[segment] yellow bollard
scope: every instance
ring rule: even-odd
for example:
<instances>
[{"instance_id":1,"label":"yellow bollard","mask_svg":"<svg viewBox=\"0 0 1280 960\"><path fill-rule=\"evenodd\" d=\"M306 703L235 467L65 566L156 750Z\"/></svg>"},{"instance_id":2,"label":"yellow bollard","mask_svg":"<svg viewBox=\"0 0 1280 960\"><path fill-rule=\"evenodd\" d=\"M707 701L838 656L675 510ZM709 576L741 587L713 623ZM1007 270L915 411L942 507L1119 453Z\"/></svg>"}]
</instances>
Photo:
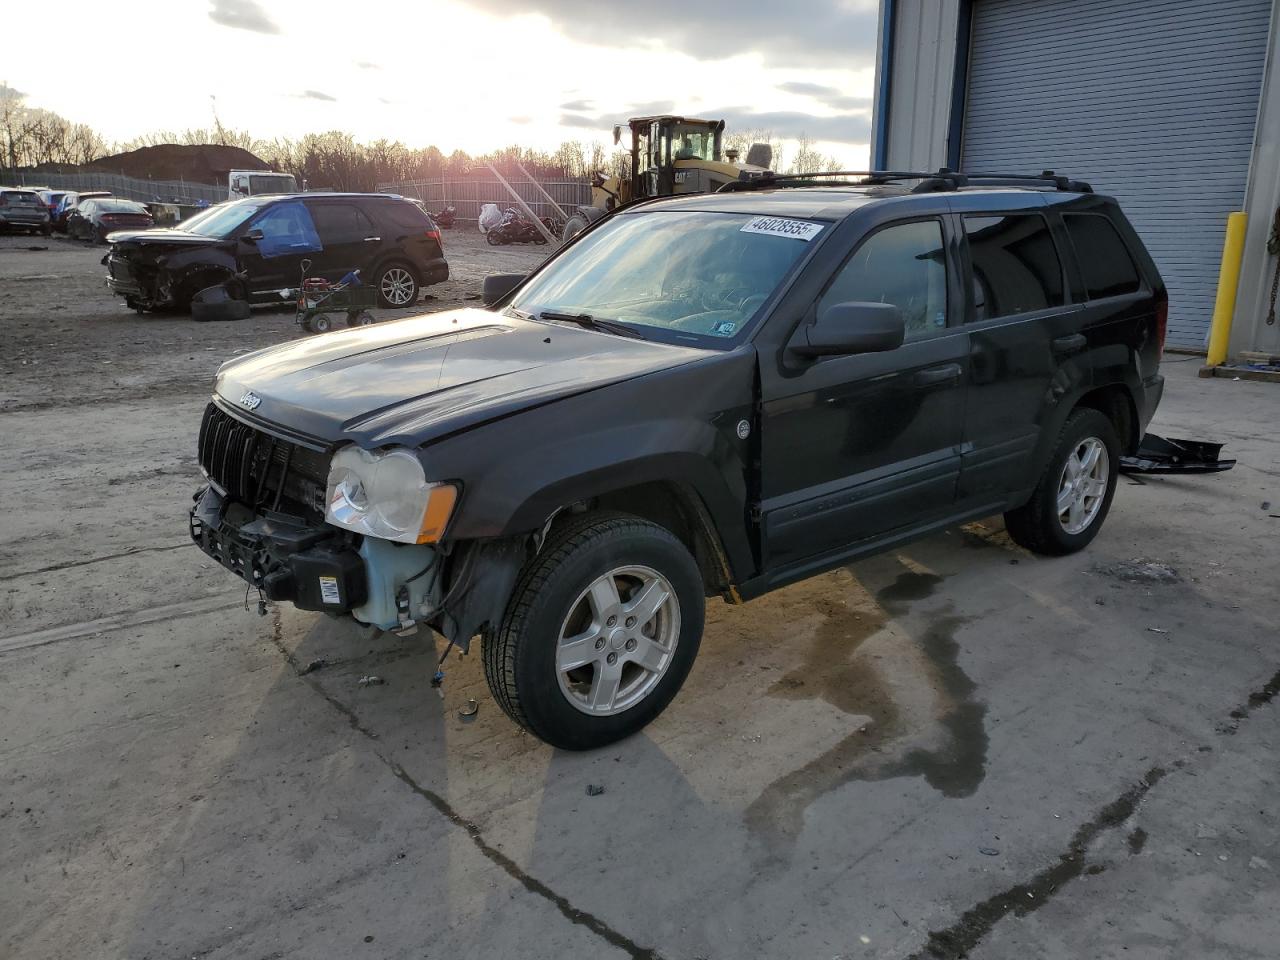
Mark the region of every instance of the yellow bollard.
<instances>
[{"instance_id":1,"label":"yellow bollard","mask_svg":"<svg viewBox=\"0 0 1280 960\"><path fill-rule=\"evenodd\" d=\"M1220 365L1226 360L1234 312L1247 224L1247 214L1243 212L1231 212L1228 217L1207 355L1207 363L1210 367Z\"/></svg>"}]
</instances>

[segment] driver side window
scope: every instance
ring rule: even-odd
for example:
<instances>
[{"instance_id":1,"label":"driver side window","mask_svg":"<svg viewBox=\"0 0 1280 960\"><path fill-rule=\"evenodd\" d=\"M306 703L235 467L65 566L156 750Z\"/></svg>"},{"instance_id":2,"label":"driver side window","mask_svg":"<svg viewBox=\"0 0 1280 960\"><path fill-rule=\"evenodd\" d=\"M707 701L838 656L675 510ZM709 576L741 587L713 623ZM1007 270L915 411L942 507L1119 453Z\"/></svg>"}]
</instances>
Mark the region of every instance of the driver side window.
<instances>
[{"instance_id":1,"label":"driver side window","mask_svg":"<svg viewBox=\"0 0 1280 960\"><path fill-rule=\"evenodd\" d=\"M835 303L856 301L895 304L903 312L907 341L931 335L947 326L947 270L941 223L936 219L889 225L868 237L842 267L818 302L818 312Z\"/></svg>"}]
</instances>

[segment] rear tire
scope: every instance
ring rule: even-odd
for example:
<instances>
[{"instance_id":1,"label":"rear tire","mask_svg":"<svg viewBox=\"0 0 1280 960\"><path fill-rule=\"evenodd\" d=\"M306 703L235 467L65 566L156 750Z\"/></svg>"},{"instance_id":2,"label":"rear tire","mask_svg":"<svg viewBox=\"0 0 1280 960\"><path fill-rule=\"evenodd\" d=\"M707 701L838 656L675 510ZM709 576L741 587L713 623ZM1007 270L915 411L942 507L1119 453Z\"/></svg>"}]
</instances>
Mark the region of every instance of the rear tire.
<instances>
[{"instance_id":1,"label":"rear tire","mask_svg":"<svg viewBox=\"0 0 1280 960\"><path fill-rule=\"evenodd\" d=\"M1089 408L1079 408L1071 413L1061 431L1031 499L1024 505L1004 514L1007 532L1016 543L1035 553L1046 555L1064 555L1084 549L1098 533L1108 513L1115 492L1121 448L1114 425L1103 413Z\"/></svg>"},{"instance_id":2,"label":"rear tire","mask_svg":"<svg viewBox=\"0 0 1280 960\"><path fill-rule=\"evenodd\" d=\"M604 746L639 731L667 706L683 684L697 652L703 629L705 598L699 569L685 546L667 529L633 516L593 514L560 530L525 567L510 598L502 623L486 632L482 645L486 678L497 704L517 723L554 747L579 751Z\"/></svg>"},{"instance_id":3,"label":"rear tire","mask_svg":"<svg viewBox=\"0 0 1280 960\"><path fill-rule=\"evenodd\" d=\"M379 303L383 308L405 308L416 304L420 291L419 281L413 270L405 262L397 261L383 266L378 272L374 282Z\"/></svg>"}]
</instances>

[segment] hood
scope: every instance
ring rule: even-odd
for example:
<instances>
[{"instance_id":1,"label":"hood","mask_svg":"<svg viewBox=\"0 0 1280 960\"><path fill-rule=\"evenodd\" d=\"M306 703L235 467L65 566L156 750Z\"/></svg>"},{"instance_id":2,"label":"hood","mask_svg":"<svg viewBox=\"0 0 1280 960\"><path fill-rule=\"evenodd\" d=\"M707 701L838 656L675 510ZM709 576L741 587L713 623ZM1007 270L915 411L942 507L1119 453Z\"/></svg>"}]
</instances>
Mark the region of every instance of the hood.
<instances>
[{"instance_id":1,"label":"hood","mask_svg":"<svg viewBox=\"0 0 1280 960\"><path fill-rule=\"evenodd\" d=\"M710 351L632 339L564 325L526 321L479 309L464 309L404 319L295 341L228 362L218 372L216 392L222 402L240 415L327 443L350 440L368 448L392 444L414 446L516 411L709 356Z\"/></svg>"},{"instance_id":2,"label":"hood","mask_svg":"<svg viewBox=\"0 0 1280 960\"><path fill-rule=\"evenodd\" d=\"M213 245L224 241L218 238L207 237L187 232L177 228L146 228L144 229L126 229L112 232L109 236L109 241L114 244L127 243L136 243L142 245L165 245L174 246Z\"/></svg>"}]
</instances>

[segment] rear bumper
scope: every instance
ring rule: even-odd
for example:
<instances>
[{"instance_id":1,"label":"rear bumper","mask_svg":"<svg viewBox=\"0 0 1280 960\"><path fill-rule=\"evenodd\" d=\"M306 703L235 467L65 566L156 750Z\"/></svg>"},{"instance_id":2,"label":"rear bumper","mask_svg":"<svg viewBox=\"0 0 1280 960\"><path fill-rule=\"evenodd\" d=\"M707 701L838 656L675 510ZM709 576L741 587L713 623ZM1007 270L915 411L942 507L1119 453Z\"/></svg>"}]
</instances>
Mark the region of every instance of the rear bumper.
<instances>
[{"instance_id":1,"label":"rear bumper","mask_svg":"<svg viewBox=\"0 0 1280 960\"><path fill-rule=\"evenodd\" d=\"M429 261L423 266L421 286L426 286L446 282L449 278L449 266L445 259L441 258L436 260Z\"/></svg>"},{"instance_id":2,"label":"rear bumper","mask_svg":"<svg viewBox=\"0 0 1280 960\"><path fill-rule=\"evenodd\" d=\"M1138 412L1139 420L1139 438L1145 433L1162 398L1165 380L1161 374L1155 374L1143 381L1143 395Z\"/></svg>"}]
</instances>

